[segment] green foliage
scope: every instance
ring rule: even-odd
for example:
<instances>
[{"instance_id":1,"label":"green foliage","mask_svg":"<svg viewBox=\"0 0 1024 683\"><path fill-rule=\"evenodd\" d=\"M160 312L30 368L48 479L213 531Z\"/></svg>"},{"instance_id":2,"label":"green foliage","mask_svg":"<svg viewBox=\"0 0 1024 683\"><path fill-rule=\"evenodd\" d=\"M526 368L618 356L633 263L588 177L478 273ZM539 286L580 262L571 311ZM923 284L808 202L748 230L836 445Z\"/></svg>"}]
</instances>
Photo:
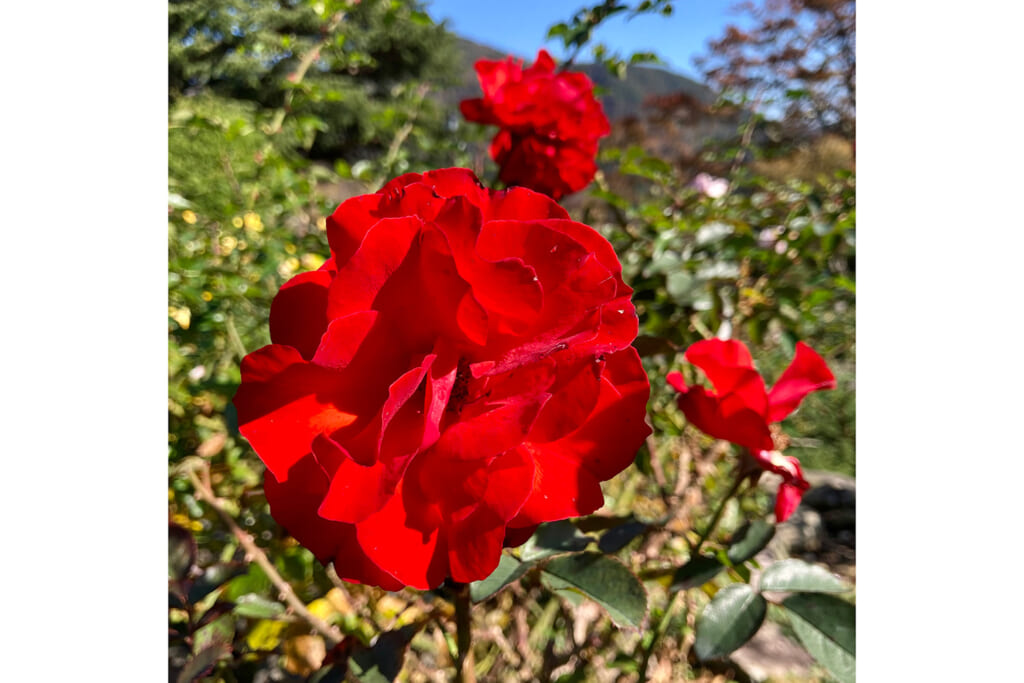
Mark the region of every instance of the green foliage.
<instances>
[{"instance_id":1,"label":"green foliage","mask_svg":"<svg viewBox=\"0 0 1024 683\"><path fill-rule=\"evenodd\" d=\"M708 555L701 555L693 557L677 569L673 575L670 590L674 592L702 586L710 581L726 568L724 564L715 557Z\"/></svg>"},{"instance_id":2,"label":"green foliage","mask_svg":"<svg viewBox=\"0 0 1024 683\"><path fill-rule=\"evenodd\" d=\"M592 599L606 609L614 622L620 626L626 625L639 627L647 611L647 597L642 585L630 570L617 561L599 553L586 552L555 558L546 563L541 574L542 580L548 588L557 592L576 591Z\"/></svg>"},{"instance_id":3,"label":"green foliage","mask_svg":"<svg viewBox=\"0 0 1024 683\"><path fill-rule=\"evenodd\" d=\"M604 150L605 163L615 164L582 207L583 220L601 230L622 257L624 278L634 289L643 347L653 378L681 365L673 353L702 338L725 335L748 342L768 379L773 380L791 360L796 340L805 341L822 354L838 379L839 390L812 396L786 423L786 431L793 439L793 454L807 458L804 466L854 473L854 405L853 394L855 290L855 176L843 171L818 183L795 180L783 183L755 174L741 166L730 179L730 191L721 198L706 197L692 187L680 169L638 147ZM678 433L679 425L672 415L670 390L655 391L652 412L656 428Z\"/></svg>"},{"instance_id":4,"label":"green foliage","mask_svg":"<svg viewBox=\"0 0 1024 683\"><path fill-rule=\"evenodd\" d=\"M760 579L760 590L765 591L794 592L811 592L840 593L849 591L849 587L829 572L819 566L810 564L798 559L787 559L775 563L765 570Z\"/></svg>"},{"instance_id":5,"label":"green foliage","mask_svg":"<svg viewBox=\"0 0 1024 683\"><path fill-rule=\"evenodd\" d=\"M697 619L696 626L695 655L703 660L724 656L732 652L750 639L760 627L767 613L767 602L748 584L732 584L719 591Z\"/></svg>"},{"instance_id":6,"label":"green foliage","mask_svg":"<svg viewBox=\"0 0 1024 683\"><path fill-rule=\"evenodd\" d=\"M428 89L449 84L457 64L452 36L431 21L417 0L319 1L217 0L213 2L180 1L170 3L169 83L172 106L188 96L204 93L248 103L276 114L269 127L276 130L287 113L299 133L291 143L312 158L332 160L358 154L364 158L384 153L409 118L418 120L419 128L438 138L446 122L442 111L422 97ZM425 158L415 160L428 163L432 150L420 149Z\"/></svg>"},{"instance_id":7,"label":"green foliage","mask_svg":"<svg viewBox=\"0 0 1024 683\"><path fill-rule=\"evenodd\" d=\"M470 583L470 592L473 602L480 602L487 599L509 584L518 579L529 569L533 567L534 563L522 561L507 553L503 553L500 559L499 564L492 574L485 579Z\"/></svg>"},{"instance_id":8,"label":"green foliage","mask_svg":"<svg viewBox=\"0 0 1024 683\"><path fill-rule=\"evenodd\" d=\"M786 599L783 604L790 616L790 622L800 640L810 653L842 683L852 683L855 679L855 609L853 605L834 596L809 593L798 593Z\"/></svg>"},{"instance_id":9,"label":"green foliage","mask_svg":"<svg viewBox=\"0 0 1024 683\"><path fill-rule=\"evenodd\" d=\"M727 551L727 559L734 564L740 564L751 559L767 546L775 534L776 529L774 525L762 520L755 520L739 530L732 541Z\"/></svg>"}]
</instances>

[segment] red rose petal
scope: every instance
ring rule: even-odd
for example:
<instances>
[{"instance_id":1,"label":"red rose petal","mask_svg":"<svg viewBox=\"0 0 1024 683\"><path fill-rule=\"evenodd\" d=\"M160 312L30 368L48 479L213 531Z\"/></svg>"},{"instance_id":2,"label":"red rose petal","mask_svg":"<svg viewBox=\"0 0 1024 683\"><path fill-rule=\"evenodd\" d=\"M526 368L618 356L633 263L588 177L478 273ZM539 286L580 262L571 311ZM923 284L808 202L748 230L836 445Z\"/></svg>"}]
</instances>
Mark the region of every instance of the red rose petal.
<instances>
[{"instance_id":1,"label":"red rose petal","mask_svg":"<svg viewBox=\"0 0 1024 683\"><path fill-rule=\"evenodd\" d=\"M776 500L774 508L776 523L781 523L785 521L789 518L799 505L803 494L803 489L797 486L784 482L779 487L776 496Z\"/></svg>"},{"instance_id":2,"label":"red rose petal","mask_svg":"<svg viewBox=\"0 0 1024 683\"><path fill-rule=\"evenodd\" d=\"M327 313L331 319L372 308L374 300L393 272L397 270L408 253L414 238L422 225L420 218L410 217L381 219L367 232L359 248L345 264L341 265L329 289Z\"/></svg>"},{"instance_id":3,"label":"red rose petal","mask_svg":"<svg viewBox=\"0 0 1024 683\"><path fill-rule=\"evenodd\" d=\"M577 454L562 452L562 441L551 444L524 445L521 452L532 459L535 469L532 493L516 517L510 522L510 526L524 526L589 514L602 506L604 501L599 481L585 468L580 467Z\"/></svg>"},{"instance_id":4,"label":"red rose petal","mask_svg":"<svg viewBox=\"0 0 1024 683\"><path fill-rule=\"evenodd\" d=\"M474 512L464 519L452 523L447 530L448 558L451 579L458 582L467 583L489 575L499 564L505 533L504 521L486 506L479 506Z\"/></svg>"},{"instance_id":5,"label":"red rose petal","mask_svg":"<svg viewBox=\"0 0 1024 683\"><path fill-rule=\"evenodd\" d=\"M283 527L324 564L336 558L335 567L340 577L346 580L380 587L390 591L402 589L403 584L383 571L366 556L358 542L354 526L326 520L316 515L316 509L328 487L328 480L311 456L294 465L286 482L279 482L268 469L265 475L264 489L273 516Z\"/></svg>"},{"instance_id":6,"label":"red rose petal","mask_svg":"<svg viewBox=\"0 0 1024 683\"><path fill-rule=\"evenodd\" d=\"M356 463L353 459L346 457L341 462L331 477L329 490L323 495L321 503L316 512L319 517L327 520L353 524L361 521L381 509L391 496L391 491L386 490L383 473L384 467L380 462L370 466ZM314 443L314 452L326 448L321 441Z\"/></svg>"},{"instance_id":7,"label":"red rose petal","mask_svg":"<svg viewBox=\"0 0 1024 683\"><path fill-rule=\"evenodd\" d=\"M423 174L422 182L443 198L463 198L481 210L489 201L490 192L484 188L475 175L470 170L462 168L448 168L429 171Z\"/></svg>"},{"instance_id":8,"label":"red rose petal","mask_svg":"<svg viewBox=\"0 0 1024 683\"><path fill-rule=\"evenodd\" d=\"M479 60L474 64L485 98L489 98L495 95L500 88L507 82L517 80L522 77L522 62L508 58L501 61Z\"/></svg>"},{"instance_id":9,"label":"red rose petal","mask_svg":"<svg viewBox=\"0 0 1024 683\"><path fill-rule=\"evenodd\" d=\"M522 442L547 399L547 394L508 398L505 403L469 419L464 418L448 427L434 446L435 450L443 453L450 458L471 460L491 458L513 448Z\"/></svg>"},{"instance_id":10,"label":"red rose petal","mask_svg":"<svg viewBox=\"0 0 1024 683\"><path fill-rule=\"evenodd\" d=\"M446 206L437 217L436 224L445 235L459 273L472 289L474 297L498 324L499 332L522 331L535 319L542 306L543 294L534 270L518 258L508 258L492 261L483 258L476 252L476 243L481 221L479 209L461 198L450 199Z\"/></svg>"},{"instance_id":11,"label":"red rose petal","mask_svg":"<svg viewBox=\"0 0 1024 683\"><path fill-rule=\"evenodd\" d=\"M293 347L269 345L247 355L242 364L242 383L234 399L239 421L239 430L258 452L261 458L279 481L287 481L289 468L310 452L312 441L319 434L336 432L353 424L359 419L337 372L305 361Z\"/></svg>"},{"instance_id":12,"label":"red rose petal","mask_svg":"<svg viewBox=\"0 0 1024 683\"><path fill-rule=\"evenodd\" d=\"M543 49L539 49L537 56L533 65L527 70L533 73L550 73L554 71L556 65L549 53Z\"/></svg>"},{"instance_id":13,"label":"red rose petal","mask_svg":"<svg viewBox=\"0 0 1024 683\"><path fill-rule=\"evenodd\" d=\"M346 263L359 247L365 235L381 218L378 211L382 198L381 194L371 194L350 198L341 204L326 221L326 230L329 246L337 263Z\"/></svg>"},{"instance_id":14,"label":"red rose petal","mask_svg":"<svg viewBox=\"0 0 1024 683\"><path fill-rule=\"evenodd\" d=\"M535 524L523 527L507 527L506 534L503 543L503 547L510 548L518 547L527 541L536 531L540 524Z\"/></svg>"},{"instance_id":15,"label":"red rose petal","mask_svg":"<svg viewBox=\"0 0 1024 683\"><path fill-rule=\"evenodd\" d=\"M709 339L697 342L689 347L684 355L688 361L702 370L714 387L716 395L737 403L727 407L726 411L730 413L739 409L740 404L762 416L767 420L768 400L763 380L753 365L753 361L745 345L738 341L732 340Z\"/></svg>"},{"instance_id":16,"label":"red rose petal","mask_svg":"<svg viewBox=\"0 0 1024 683\"><path fill-rule=\"evenodd\" d=\"M645 420L645 409L650 392L648 379L635 349L631 347L606 357L599 384L597 400L591 413L578 428L557 442L564 453L572 453L579 465L600 480L608 479L629 466L651 430Z\"/></svg>"},{"instance_id":17,"label":"red rose petal","mask_svg":"<svg viewBox=\"0 0 1024 683\"><path fill-rule=\"evenodd\" d=\"M482 98L469 99L463 100L459 104L460 111L466 120L483 124L498 124L500 121L493 114L490 108Z\"/></svg>"},{"instance_id":18,"label":"red rose petal","mask_svg":"<svg viewBox=\"0 0 1024 683\"><path fill-rule=\"evenodd\" d=\"M597 402L604 363L589 359L569 364L562 364L558 369L558 381L550 388L551 398L544 407L530 432L529 440L535 443L543 443L558 440L579 428L592 412Z\"/></svg>"},{"instance_id":19,"label":"red rose petal","mask_svg":"<svg viewBox=\"0 0 1024 683\"><path fill-rule=\"evenodd\" d=\"M555 201L545 194L521 187L512 187L495 193L487 206L483 217L485 222L500 220L516 220L520 221L534 219L542 220L550 218L557 219L569 219L569 213Z\"/></svg>"},{"instance_id":20,"label":"red rose petal","mask_svg":"<svg viewBox=\"0 0 1024 683\"><path fill-rule=\"evenodd\" d=\"M306 360L311 360L327 327L327 291L333 276L333 263L329 260L320 270L298 274L283 285L271 305L269 320L271 338L274 343L295 347Z\"/></svg>"},{"instance_id":21,"label":"red rose petal","mask_svg":"<svg viewBox=\"0 0 1024 683\"><path fill-rule=\"evenodd\" d=\"M836 389L835 378L820 355L803 342L797 342L795 357L769 392L768 396L769 406L768 419L772 422L780 421L792 413L798 406L805 396L814 391L825 389Z\"/></svg>"},{"instance_id":22,"label":"red rose petal","mask_svg":"<svg viewBox=\"0 0 1024 683\"><path fill-rule=\"evenodd\" d=\"M440 518L437 511L432 509L423 502L415 500L418 493L406 494L403 489L405 484L399 484L398 490L381 510L356 525L359 544L373 563L405 585L424 590L435 588L441 585L448 574L447 542L440 532Z\"/></svg>"},{"instance_id":23,"label":"red rose petal","mask_svg":"<svg viewBox=\"0 0 1024 683\"><path fill-rule=\"evenodd\" d=\"M344 369L355 356L360 346L371 330L376 322L378 315L377 311L360 311L334 320L330 323L312 360L316 364L337 369Z\"/></svg>"},{"instance_id":24,"label":"red rose petal","mask_svg":"<svg viewBox=\"0 0 1024 683\"><path fill-rule=\"evenodd\" d=\"M702 431L715 438L724 439L751 449L773 449L773 442L768 424L762 415L733 401L732 410L724 409L720 398L710 394L702 387L689 387L687 392L678 396L677 403L689 422Z\"/></svg>"}]
</instances>

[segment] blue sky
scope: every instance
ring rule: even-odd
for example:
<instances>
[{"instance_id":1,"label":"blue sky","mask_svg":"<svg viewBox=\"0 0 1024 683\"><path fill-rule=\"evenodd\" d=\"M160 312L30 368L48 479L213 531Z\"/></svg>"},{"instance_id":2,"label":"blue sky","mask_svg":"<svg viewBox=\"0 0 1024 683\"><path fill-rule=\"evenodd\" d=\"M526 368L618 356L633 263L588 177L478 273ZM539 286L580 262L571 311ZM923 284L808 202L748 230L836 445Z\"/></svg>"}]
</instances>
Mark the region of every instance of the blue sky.
<instances>
[{"instance_id":1,"label":"blue sky","mask_svg":"<svg viewBox=\"0 0 1024 683\"><path fill-rule=\"evenodd\" d=\"M745 19L731 10L736 0L678 0L671 17L664 17L659 14L646 14L627 21L622 13L607 20L594 32L594 41L604 42L610 49L626 56L635 51L654 51L665 63L664 68L695 78L700 76L691 58L704 52L708 40L719 37L727 24L747 25ZM538 48L545 47L556 59L564 56L560 40L545 43L546 30L553 24L569 21L578 9L596 4L598 0L519 0L509 3L499 3L482 0L425 0L428 12L435 21L447 20L448 29L467 38L532 60ZM590 53L586 47L580 58L589 61Z\"/></svg>"}]
</instances>

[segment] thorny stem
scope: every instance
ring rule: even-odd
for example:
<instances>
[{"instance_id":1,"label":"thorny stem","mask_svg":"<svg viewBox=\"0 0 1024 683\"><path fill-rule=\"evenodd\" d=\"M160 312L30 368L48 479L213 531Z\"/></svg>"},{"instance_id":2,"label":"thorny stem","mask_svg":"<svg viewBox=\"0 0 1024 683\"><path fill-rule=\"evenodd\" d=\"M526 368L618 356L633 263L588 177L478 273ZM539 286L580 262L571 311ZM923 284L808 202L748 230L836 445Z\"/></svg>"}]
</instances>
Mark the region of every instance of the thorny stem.
<instances>
[{"instance_id":1,"label":"thorny stem","mask_svg":"<svg viewBox=\"0 0 1024 683\"><path fill-rule=\"evenodd\" d=\"M474 664L471 649L472 644L471 621L471 598L468 584L460 584L455 590L455 615L457 634L457 643L458 655L456 663L456 683L476 683Z\"/></svg>"},{"instance_id":2,"label":"thorny stem","mask_svg":"<svg viewBox=\"0 0 1024 683\"><path fill-rule=\"evenodd\" d=\"M322 39L313 46L302 56L296 69L289 75L289 79L296 85L301 82L306 72L319 57L322 49L327 46L331 39L333 31L339 26L345 16L345 12L337 12L326 25L321 28ZM283 106L279 109L267 132L272 135L276 134L281 131L285 117L289 110L294 96L294 89L290 89L285 93Z\"/></svg>"},{"instance_id":3,"label":"thorny stem","mask_svg":"<svg viewBox=\"0 0 1024 683\"><path fill-rule=\"evenodd\" d=\"M680 590L675 593L670 601L656 627L649 645L644 652L639 670L638 681L642 683L645 679L650 658L662 636L666 631L686 591ZM690 559L697 557L701 548L718 524L729 500L736 495L746 478L742 476L737 476L729 490L720 502L713 515L712 519L691 549Z\"/></svg>"},{"instance_id":4,"label":"thorny stem","mask_svg":"<svg viewBox=\"0 0 1024 683\"><path fill-rule=\"evenodd\" d=\"M703 544L714 530L721 518L727 503L738 491L745 480L745 477L737 476L729 490L719 504L710 522L704 531L699 537L697 542L693 547L691 551L691 557L695 557L699 552Z\"/></svg>"},{"instance_id":5,"label":"thorny stem","mask_svg":"<svg viewBox=\"0 0 1024 683\"><path fill-rule=\"evenodd\" d=\"M273 563L269 561L264 551L256 545L251 535L240 528L231 515L226 511L208 483L208 473L204 462L203 477L198 476L195 470L189 470L188 474L198 497L206 502L215 510L237 539L246 552L246 556L256 563L264 572L279 592L281 597L293 611L308 623L333 647L341 642L343 636L339 630L311 613L297 596L290 584L281 577Z\"/></svg>"},{"instance_id":6,"label":"thorny stem","mask_svg":"<svg viewBox=\"0 0 1024 683\"><path fill-rule=\"evenodd\" d=\"M736 173L741 165L746 152L750 145L754 131L757 118L753 113L750 118L746 123L739 147L735 156L729 172L730 178L735 177ZM755 113L763 100L764 92L762 88L756 96L751 111Z\"/></svg>"}]
</instances>

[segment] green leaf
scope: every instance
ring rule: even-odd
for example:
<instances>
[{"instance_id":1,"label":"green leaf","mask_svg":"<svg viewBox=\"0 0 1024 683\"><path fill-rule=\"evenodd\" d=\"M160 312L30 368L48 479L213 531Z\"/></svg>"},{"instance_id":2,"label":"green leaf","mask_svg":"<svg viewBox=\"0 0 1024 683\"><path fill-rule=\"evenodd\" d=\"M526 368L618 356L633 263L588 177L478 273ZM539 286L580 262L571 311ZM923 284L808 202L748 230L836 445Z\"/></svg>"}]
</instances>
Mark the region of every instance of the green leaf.
<instances>
[{"instance_id":1,"label":"green leaf","mask_svg":"<svg viewBox=\"0 0 1024 683\"><path fill-rule=\"evenodd\" d=\"M625 523L609 530L601 536L598 546L601 551L607 554L611 554L619 551L648 528L647 524L633 520Z\"/></svg>"},{"instance_id":2,"label":"green leaf","mask_svg":"<svg viewBox=\"0 0 1024 683\"><path fill-rule=\"evenodd\" d=\"M647 596L642 584L630 570L617 561L599 553L587 552L554 558L545 565L541 574L542 580L547 587L555 591L569 589L579 591L605 608L617 626L640 626L647 612Z\"/></svg>"},{"instance_id":3,"label":"green leaf","mask_svg":"<svg viewBox=\"0 0 1024 683\"><path fill-rule=\"evenodd\" d=\"M231 562L218 564L208 567L189 590L188 595L189 602L195 603L237 576L246 572L247 568L245 564L240 562ZM235 596L228 596L229 600Z\"/></svg>"},{"instance_id":4,"label":"green leaf","mask_svg":"<svg viewBox=\"0 0 1024 683\"><path fill-rule=\"evenodd\" d=\"M177 683L190 683L209 674L219 660L230 656L231 650L230 646L224 643L217 642L201 650L189 659L177 678Z\"/></svg>"},{"instance_id":5,"label":"green leaf","mask_svg":"<svg viewBox=\"0 0 1024 683\"><path fill-rule=\"evenodd\" d=\"M254 593L250 593L239 597L233 611L235 615L239 616L263 619L269 619L284 613L286 609L284 605Z\"/></svg>"},{"instance_id":6,"label":"green leaf","mask_svg":"<svg viewBox=\"0 0 1024 683\"><path fill-rule=\"evenodd\" d=\"M766 569L760 579L760 591L813 592L835 593L847 591L851 588L838 578L822 567L808 563L798 559L786 559L773 564Z\"/></svg>"},{"instance_id":7,"label":"green leaf","mask_svg":"<svg viewBox=\"0 0 1024 683\"><path fill-rule=\"evenodd\" d=\"M583 533L569 521L563 520L539 525L537 530L523 546L520 555L521 559L525 561L539 559L562 553L582 550L595 539Z\"/></svg>"},{"instance_id":8,"label":"green leaf","mask_svg":"<svg viewBox=\"0 0 1024 683\"><path fill-rule=\"evenodd\" d=\"M673 577L672 583L669 588L670 592L674 592L702 586L720 573L726 567L717 559L710 556L701 555L690 559L687 563L677 569Z\"/></svg>"},{"instance_id":9,"label":"green leaf","mask_svg":"<svg viewBox=\"0 0 1024 683\"><path fill-rule=\"evenodd\" d=\"M798 593L784 600L782 606L787 609L793 629L804 646L815 659L829 670L832 675L842 683L853 683L855 679L855 606L834 596L812 593Z\"/></svg>"},{"instance_id":10,"label":"green leaf","mask_svg":"<svg viewBox=\"0 0 1024 683\"><path fill-rule=\"evenodd\" d=\"M198 653L204 649L217 643L232 644L235 632L234 617L230 614L224 614L196 631L193 643L193 652Z\"/></svg>"},{"instance_id":11,"label":"green leaf","mask_svg":"<svg viewBox=\"0 0 1024 683\"><path fill-rule=\"evenodd\" d=\"M747 524L737 532L727 552L728 560L734 564L740 564L756 556L758 552L765 548L774 536L776 530L774 525L762 520L756 520Z\"/></svg>"},{"instance_id":12,"label":"green leaf","mask_svg":"<svg viewBox=\"0 0 1024 683\"><path fill-rule=\"evenodd\" d=\"M351 670L358 680L364 683L391 683L401 672L407 647L417 632L422 628L423 624L409 624L399 629L386 632L380 635L371 647L355 651L349 661Z\"/></svg>"},{"instance_id":13,"label":"green leaf","mask_svg":"<svg viewBox=\"0 0 1024 683\"><path fill-rule=\"evenodd\" d=\"M720 590L697 618L695 626L695 636L694 651L700 661L727 655L746 643L757 631L763 622L767 611L767 602L747 584L732 584Z\"/></svg>"},{"instance_id":14,"label":"green leaf","mask_svg":"<svg viewBox=\"0 0 1024 683\"><path fill-rule=\"evenodd\" d=\"M169 523L169 578L178 581L185 579L192 567L196 563L197 549L195 540L189 531L175 523Z\"/></svg>"},{"instance_id":15,"label":"green leaf","mask_svg":"<svg viewBox=\"0 0 1024 683\"><path fill-rule=\"evenodd\" d=\"M502 553L498 566L487 578L470 583L470 595L473 602L482 602L506 586L514 582L533 566L533 562L522 562L509 554Z\"/></svg>"}]
</instances>

